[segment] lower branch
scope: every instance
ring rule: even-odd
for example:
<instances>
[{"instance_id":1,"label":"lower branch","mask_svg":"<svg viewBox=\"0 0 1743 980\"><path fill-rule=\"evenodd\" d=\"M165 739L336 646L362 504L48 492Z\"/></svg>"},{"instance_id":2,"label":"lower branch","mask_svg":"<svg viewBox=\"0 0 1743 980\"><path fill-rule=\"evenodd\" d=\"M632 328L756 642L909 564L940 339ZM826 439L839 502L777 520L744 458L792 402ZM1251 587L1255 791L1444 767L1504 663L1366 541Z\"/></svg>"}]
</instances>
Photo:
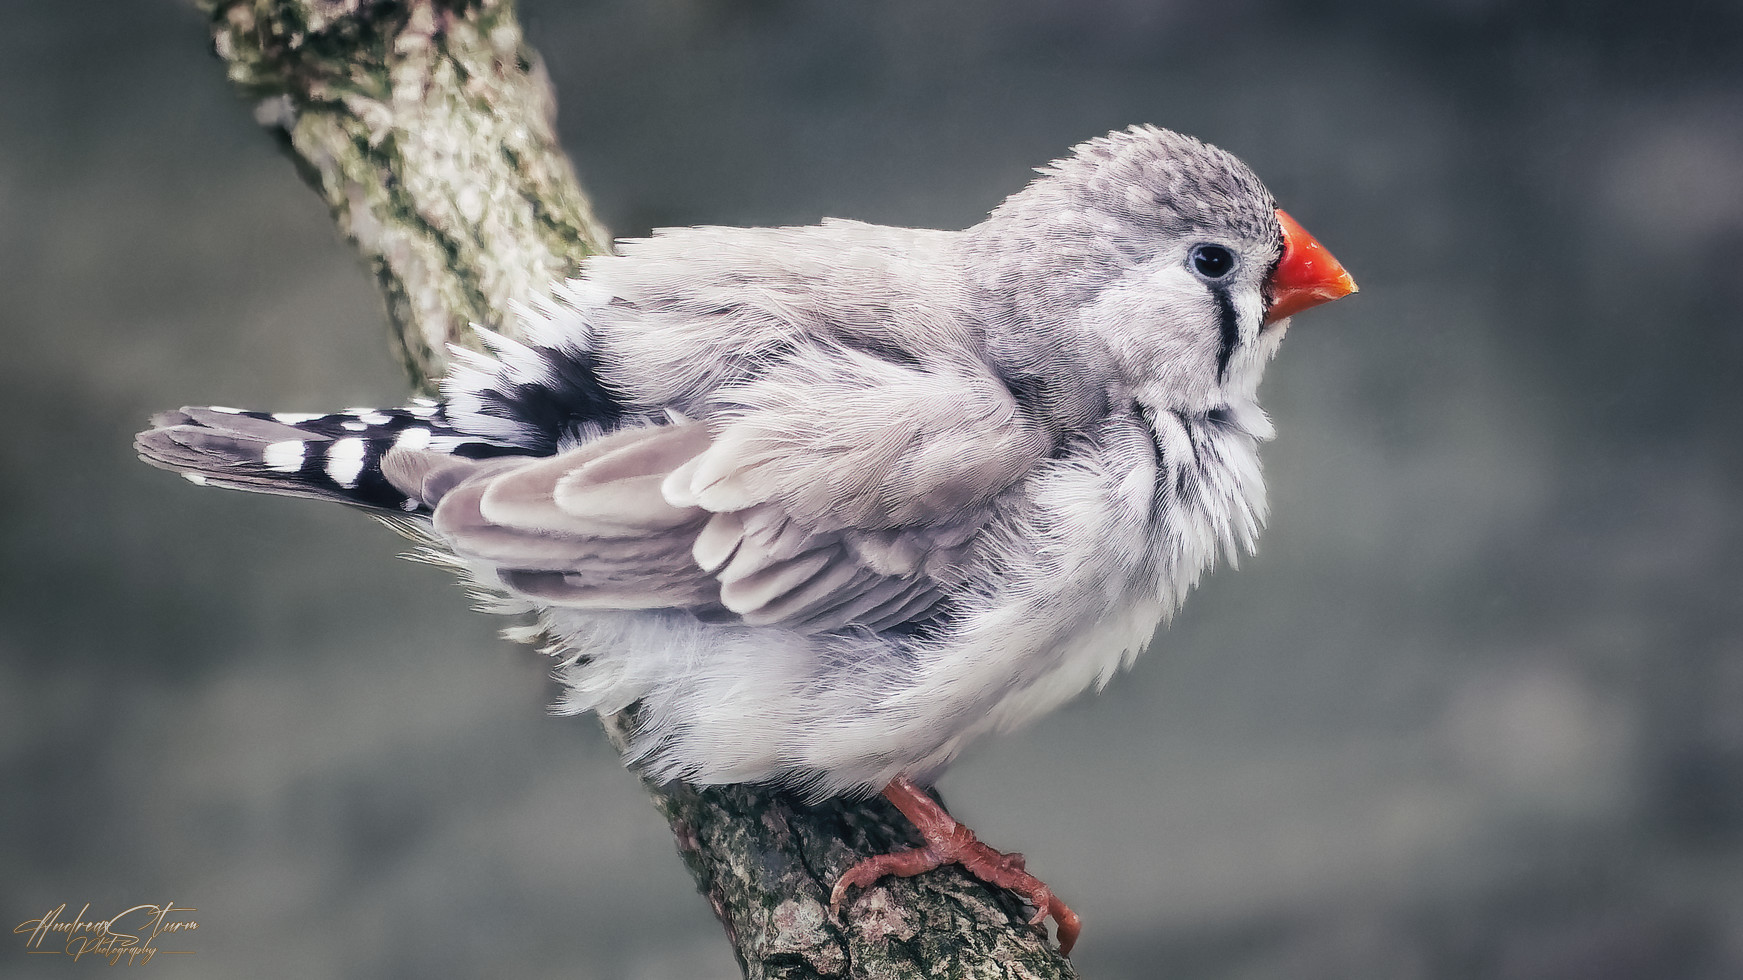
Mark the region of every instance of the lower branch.
<instances>
[{"instance_id":1,"label":"lower branch","mask_svg":"<svg viewBox=\"0 0 1743 980\"><path fill-rule=\"evenodd\" d=\"M830 915L829 894L840 874L861 858L916 844L906 819L881 797L863 801L833 800L810 806L783 792L750 786L698 788L670 786L649 788L673 828L681 854L729 935L749 979L955 977L960 978L1067 978L1077 976L1011 894L987 886L951 866L907 879L887 878L848 897L839 922Z\"/></svg>"}]
</instances>

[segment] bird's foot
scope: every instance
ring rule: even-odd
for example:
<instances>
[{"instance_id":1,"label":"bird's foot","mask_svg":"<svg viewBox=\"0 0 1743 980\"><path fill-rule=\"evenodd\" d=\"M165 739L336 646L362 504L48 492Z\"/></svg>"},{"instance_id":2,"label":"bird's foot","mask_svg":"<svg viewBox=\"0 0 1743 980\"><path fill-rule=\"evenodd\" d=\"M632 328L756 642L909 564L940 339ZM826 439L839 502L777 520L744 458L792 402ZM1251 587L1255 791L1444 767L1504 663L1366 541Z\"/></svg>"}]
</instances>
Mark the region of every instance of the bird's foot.
<instances>
[{"instance_id":1,"label":"bird's foot","mask_svg":"<svg viewBox=\"0 0 1743 980\"><path fill-rule=\"evenodd\" d=\"M1050 915L1054 920L1061 954L1069 954L1081 930L1081 920L1046 884L1026 872L1022 854L1000 852L979 841L971 829L952 818L945 809L906 777L897 776L882 792L912 823L926 842L924 846L865 858L846 870L831 892L831 910L837 914L851 887L867 887L886 875L909 877L952 863L961 865L969 874L990 885L1015 892L1036 910L1029 924L1040 927Z\"/></svg>"}]
</instances>

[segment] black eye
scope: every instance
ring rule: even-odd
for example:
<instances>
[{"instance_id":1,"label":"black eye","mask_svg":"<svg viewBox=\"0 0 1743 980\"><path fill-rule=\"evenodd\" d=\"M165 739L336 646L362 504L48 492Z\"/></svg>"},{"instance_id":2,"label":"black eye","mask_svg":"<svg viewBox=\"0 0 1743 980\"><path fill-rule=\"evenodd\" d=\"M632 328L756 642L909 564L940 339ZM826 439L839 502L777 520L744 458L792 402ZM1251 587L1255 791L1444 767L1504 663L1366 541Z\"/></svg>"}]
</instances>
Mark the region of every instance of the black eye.
<instances>
[{"instance_id":1,"label":"black eye","mask_svg":"<svg viewBox=\"0 0 1743 980\"><path fill-rule=\"evenodd\" d=\"M1197 273L1209 279L1221 279L1230 273L1235 265L1235 257L1228 248L1214 244L1201 244L1194 247L1189 254L1189 263Z\"/></svg>"}]
</instances>

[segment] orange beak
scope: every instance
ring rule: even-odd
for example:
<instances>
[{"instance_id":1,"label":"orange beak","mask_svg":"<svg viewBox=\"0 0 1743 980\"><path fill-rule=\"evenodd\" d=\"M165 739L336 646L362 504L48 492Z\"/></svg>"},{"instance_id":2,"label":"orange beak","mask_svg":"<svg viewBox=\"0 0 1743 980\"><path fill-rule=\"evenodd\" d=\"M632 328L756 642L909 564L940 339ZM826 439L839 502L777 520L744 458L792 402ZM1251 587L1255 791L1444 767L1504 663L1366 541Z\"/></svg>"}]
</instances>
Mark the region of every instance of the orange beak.
<instances>
[{"instance_id":1,"label":"orange beak","mask_svg":"<svg viewBox=\"0 0 1743 980\"><path fill-rule=\"evenodd\" d=\"M1263 323L1270 324L1312 307L1341 298L1357 291L1358 287L1341 265L1313 236L1283 210L1277 209L1284 245L1283 253L1267 282L1268 305Z\"/></svg>"}]
</instances>

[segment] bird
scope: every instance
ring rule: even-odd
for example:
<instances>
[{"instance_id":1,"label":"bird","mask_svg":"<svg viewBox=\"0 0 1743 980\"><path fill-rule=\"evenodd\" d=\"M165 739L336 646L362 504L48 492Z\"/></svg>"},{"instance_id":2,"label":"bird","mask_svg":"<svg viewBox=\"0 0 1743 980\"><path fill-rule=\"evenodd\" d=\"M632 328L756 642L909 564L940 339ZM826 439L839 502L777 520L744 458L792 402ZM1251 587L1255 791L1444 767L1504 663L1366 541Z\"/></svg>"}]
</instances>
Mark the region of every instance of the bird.
<instances>
[{"instance_id":1,"label":"bird","mask_svg":"<svg viewBox=\"0 0 1743 980\"><path fill-rule=\"evenodd\" d=\"M423 556L449 564L505 612L525 614L560 662L557 710L627 718L624 762L653 780L784 786L809 798L886 796L916 827L924 846L866 858L844 872L830 897L837 914L853 888L954 863L1025 898L1069 954L1082 920L1015 856L984 845L925 791L973 739L1019 726L1108 681L1146 646L1209 567L1251 551L1268 510L1257 448L1274 434L1256 390L1295 313L1356 291L1352 278L1233 154L1186 135L1144 124L1082 142L965 230L908 229L832 218L804 227L662 229L586 260L577 275L506 311L514 336L476 327L480 350L457 347L436 399L318 414L191 406L157 415L134 442L143 460L199 484L354 504L424 542Z\"/></svg>"}]
</instances>

